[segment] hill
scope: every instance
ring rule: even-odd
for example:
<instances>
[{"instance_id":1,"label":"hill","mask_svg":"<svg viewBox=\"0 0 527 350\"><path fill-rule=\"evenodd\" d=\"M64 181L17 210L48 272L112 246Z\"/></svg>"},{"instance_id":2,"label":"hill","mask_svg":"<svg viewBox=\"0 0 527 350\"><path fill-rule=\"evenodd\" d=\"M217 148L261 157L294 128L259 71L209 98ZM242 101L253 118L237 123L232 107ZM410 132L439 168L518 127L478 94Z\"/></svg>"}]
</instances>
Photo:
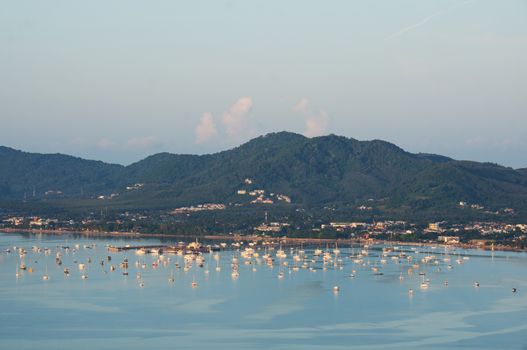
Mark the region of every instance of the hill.
<instances>
[{"instance_id":1,"label":"hill","mask_svg":"<svg viewBox=\"0 0 527 350\"><path fill-rule=\"evenodd\" d=\"M125 167L58 154L47 155L21 152L4 147L0 147L0 199L19 201L27 197L56 206L66 205L87 207L97 206L95 197L115 195L106 205L116 208L149 209L163 209L203 203L238 203L246 205L256 196L238 195L237 191L266 190L263 199L269 199L276 203L315 210L326 207L355 209L359 206L378 214L414 213L418 211L443 212L457 210L460 202L477 205L491 211L512 208L522 215L527 212L527 169L516 170L495 164L460 161L437 155L409 153L393 144L381 140L363 141L332 135L313 138L286 132L279 132L261 136L231 150L208 155L179 155L160 153ZM293 199L291 204L277 199L278 193ZM136 183L144 185L133 187Z\"/></svg>"}]
</instances>

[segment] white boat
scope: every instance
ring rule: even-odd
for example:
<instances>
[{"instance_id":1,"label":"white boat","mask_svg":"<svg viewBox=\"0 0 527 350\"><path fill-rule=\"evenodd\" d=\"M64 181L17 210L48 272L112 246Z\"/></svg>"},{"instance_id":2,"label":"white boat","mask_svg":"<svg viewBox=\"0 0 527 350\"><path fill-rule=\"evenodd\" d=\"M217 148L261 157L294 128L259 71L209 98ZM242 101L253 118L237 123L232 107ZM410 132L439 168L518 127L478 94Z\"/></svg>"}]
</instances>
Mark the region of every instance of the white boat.
<instances>
[{"instance_id":1,"label":"white boat","mask_svg":"<svg viewBox=\"0 0 527 350\"><path fill-rule=\"evenodd\" d=\"M425 281L424 276L423 274L422 284L421 282L420 287L422 289L428 289L429 285L429 283Z\"/></svg>"},{"instance_id":2,"label":"white boat","mask_svg":"<svg viewBox=\"0 0 527 350\"><path fill-rule=\"evenodd\" d=\"M333 252L335 256L339 255L340 254L340 250L338 249L338 245L339 244L335 243L335 249L333 249Z\"/></svg>"}]
</instances>

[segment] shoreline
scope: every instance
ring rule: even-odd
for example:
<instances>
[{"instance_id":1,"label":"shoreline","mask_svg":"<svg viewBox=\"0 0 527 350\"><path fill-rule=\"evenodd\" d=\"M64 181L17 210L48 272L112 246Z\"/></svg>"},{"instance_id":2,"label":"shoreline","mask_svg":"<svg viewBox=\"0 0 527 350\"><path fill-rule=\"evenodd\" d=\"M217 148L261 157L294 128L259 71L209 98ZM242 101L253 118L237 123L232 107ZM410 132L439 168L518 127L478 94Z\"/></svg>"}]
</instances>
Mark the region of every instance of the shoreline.
<instances>
[{"instance_id":1,"label":"shoreline","mask_svg":"<svg viewBox=\"0 0 527 350\"><path fill-rule=\"evenodd\" d=\"M199 237L200 239L209 240L240 241L275 241L283 243L284 245L317 244L339 244L343 243L368 244L378 244L391 245L433 247L471 249L487 251L492 251L491 247L475 245L466 243L447 244L424 242L408 242L387 240L355 238L348 238L344 239L340 238L335 239L331 238L273 237L265 237L254 235L206 235ZM148 233L92 231L53 230L47 229L23 229L1 228L0 233L25 233L36 234L59 235L80 235L88 237L112 237L135 238L142 238L146 239L153 238L178 238L193 239L198 238L196 235L167 234L155 233ZM494 245L494 251L527 252L527 249L523 249L501 245Z\"/></svg>"}]
</instances>

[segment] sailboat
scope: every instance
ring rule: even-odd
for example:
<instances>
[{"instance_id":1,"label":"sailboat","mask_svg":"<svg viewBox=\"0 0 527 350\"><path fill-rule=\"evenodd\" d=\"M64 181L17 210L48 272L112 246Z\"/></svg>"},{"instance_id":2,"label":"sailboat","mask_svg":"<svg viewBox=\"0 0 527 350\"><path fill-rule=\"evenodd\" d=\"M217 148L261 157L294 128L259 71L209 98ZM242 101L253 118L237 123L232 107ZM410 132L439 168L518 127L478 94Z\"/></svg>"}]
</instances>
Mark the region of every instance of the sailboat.
<instances>
[{"instance_id":1,"label":"sailboat","mask_svg":"<svg viewBox=\"0 0 527 350\"><path fill-rule=\"evenodd\" d=\"M429 283L425 282L425 278L423 274L422 283L420 284L420 288L423 289L427 289L429 287Z\"/></svg>"},{"instance_id":2,"label":"sailboat","mask_svg":"<svg viewBox=\"0 0 527 350\"><path fill-rule=\"evenodd\" d=\"M333 251L334 255L337 256L340 254L340 250L338 248L338 244L339 243L335 242L335 249Z\"/></svg>"},{"instance_id":3,"label":"sailboat","mask_svg":"<svg viewBox=\"0 0 527 350\"><path fill-rule=\"evenodd\" d=\"M46 271L44 275L42 277L43 280L49 280L49 278L50 278L48 274L48 269L46 265Z\"/></svg>"}]
</instances>

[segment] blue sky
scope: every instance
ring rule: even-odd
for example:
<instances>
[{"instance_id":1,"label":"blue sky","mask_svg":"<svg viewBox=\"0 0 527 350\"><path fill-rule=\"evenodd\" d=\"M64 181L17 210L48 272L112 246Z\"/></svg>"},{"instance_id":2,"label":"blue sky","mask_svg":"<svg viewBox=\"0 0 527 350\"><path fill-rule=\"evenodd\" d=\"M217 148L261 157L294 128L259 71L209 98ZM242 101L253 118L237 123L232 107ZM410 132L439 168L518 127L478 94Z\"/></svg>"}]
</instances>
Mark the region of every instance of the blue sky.
<instances>
[{"instance_id":1,"label":"blue sky","mask_svg":"<svg viewBox=\"0 0 527 350\"><path fill-rule=\"evenodd\" d=\"M208 153L231 148L255 136L274 131L286 130L313 136L333 133L362 140L385 139L413 152L439 153L456 158L494 162L515 167L527 167L527 0L472 0L270 1L109 1L4 1L0 0L0 144L29 151L56 152L127 164L162 150L174 153Z\"/></svg>"}]
</instances>

